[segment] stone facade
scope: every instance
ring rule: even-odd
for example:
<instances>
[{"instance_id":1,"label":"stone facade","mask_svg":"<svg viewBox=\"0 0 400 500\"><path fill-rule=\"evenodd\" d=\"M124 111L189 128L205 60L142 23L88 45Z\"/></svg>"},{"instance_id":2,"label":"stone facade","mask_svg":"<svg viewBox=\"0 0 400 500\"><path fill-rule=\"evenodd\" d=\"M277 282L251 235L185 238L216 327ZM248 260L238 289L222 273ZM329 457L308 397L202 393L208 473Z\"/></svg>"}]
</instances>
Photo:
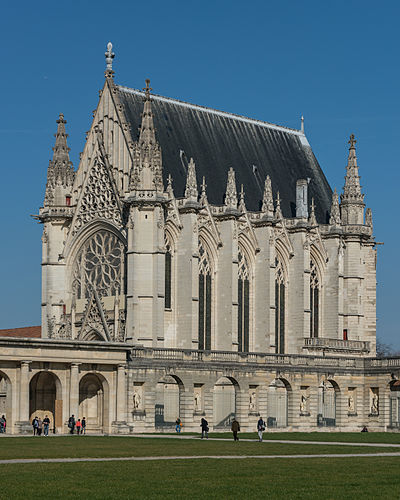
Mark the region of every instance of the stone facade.
<instances>
[{"instance_id":1,"label":"stone facade","mask_svg":"<svg viewBox=\"0 0 400 500\"><path fill-rule=\"evenodd\" d=\"M48 167L45 200L37 218L42 225L42 340L1 340L0 370L0 402L6 410L12 432L25 431L34 412L51 412L56 432L65 432L68 415L87 416L91 432L127 432L169 429L179 415L186 430L198 430L200 417L205 416L213 429L225 429L235 414L244 429L253 430L260 414L272 429L357 429L364 424L377 429L398 425L399 411L396 388L398 360L376 360L376 250L370 209L365 210L359 179L354 136L351 135L344 190L340 197L335 190L328 210L308 198L311 187L321 201L329 190L302 129L297 131L262 123L255 124L273 137L278 151L290 140L305 166L301 172L316 172L315 178L304 178L289 169L276 186L268 174L260 184L255 164L248 179L230 167L224 185L207 187L194 157L186 162L181 149L181 174L171 178L171 160L164 164L163 151L176 147L172 127L169 141L160 145L153 107L157 102L208 114L210 122L216 116L248 128L254 121L151 95L148 80L142 93L114 84L112 47L108 47L106 79L76 172L69 159L64 115L59 116L53 158ZM143 98L140 133L136 136L127 118L133 110L125 102L133 96ZM250 187L256 178L260 191L260 200L246 199L243 184ZM294 186L292 216L288 216L289 203L278 192ZM183 196L175 195L174 186L185 175ZM217 190L225 191L221 205L214 202ZM246 208L259 204L259 211Z\"/></svg>"}]
</instances>

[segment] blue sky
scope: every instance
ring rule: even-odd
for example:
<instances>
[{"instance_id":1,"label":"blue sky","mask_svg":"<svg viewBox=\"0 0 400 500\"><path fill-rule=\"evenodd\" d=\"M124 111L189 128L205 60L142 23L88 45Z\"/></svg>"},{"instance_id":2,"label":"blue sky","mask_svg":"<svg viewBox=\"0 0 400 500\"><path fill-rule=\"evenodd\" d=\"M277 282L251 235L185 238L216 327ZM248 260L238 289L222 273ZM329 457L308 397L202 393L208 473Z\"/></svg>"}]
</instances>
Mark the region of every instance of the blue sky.
<instances>
[{"instance_id":1,"label":"blue sky","mask_svg":"<svg viewBox=\"0 0 400 500\"><path fill-rule=\"evenodd\" d=\"M347 154L347 142L350 132L356 135L361 179L367 206L372 207L376 239L386 244L378 249L378 337L400 349L398 318L400 273L397 259L400 237L396 222L399 193L399 110L400 67L398 63L400 2L344 1L329 2L313 1L159 1L87 1L52 2L40 1L2 4L1 99L0 144L1 148L1 246L0 329L40 324L41 227L29 216L36 213L43 200L48 161L51 157L57 116L61 111L66 115L72 161L76 167L104 79L104 51L109 39L114 43L116 82L136 88L143 87L145 78L150 77L153 89L157 93L295 128L300 128L300 116L304 113L306 134L331 186L342 190Z\"/></svg>"}]
</instances>

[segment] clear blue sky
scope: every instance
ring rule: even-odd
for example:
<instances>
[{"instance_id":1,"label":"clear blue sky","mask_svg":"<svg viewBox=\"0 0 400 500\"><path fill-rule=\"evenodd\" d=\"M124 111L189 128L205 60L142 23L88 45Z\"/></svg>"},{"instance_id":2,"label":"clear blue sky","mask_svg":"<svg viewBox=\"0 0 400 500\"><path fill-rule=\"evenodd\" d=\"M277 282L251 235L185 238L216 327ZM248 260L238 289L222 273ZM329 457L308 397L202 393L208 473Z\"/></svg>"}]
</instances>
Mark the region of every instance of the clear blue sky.
<instances>
[{"instance_id":1,"label":"clear blue sky","mask_svg":"<svg viewBox=\"0 0 400 500\"><path fill-rule=\"evenodd\" d=\"M0 144L1 148L1 246L0 329L40 324L41 280L41 227L31 217L43 202L47 165L51 157L57 116L61 111L66 115L72 161L76 167L104 79L106 43L110 40L114 43L116 82L140 89L148 76L156 93L296 128L300 128L300 116L304 113L307 136L331 186L342 190L347 154L347 141L350 133L355 133L362 185L367 205L372 207L376 239L386 244L378 250L378 337L400 349L398 318L400 273L397 259L400 237L397 227L399 192L399 111L400 67L398 62L400 3L393 1L302 1L156 1L152 2L87 0L63 2L25 1L2 3L1 98Z\"/></svg>"}]
</instances>

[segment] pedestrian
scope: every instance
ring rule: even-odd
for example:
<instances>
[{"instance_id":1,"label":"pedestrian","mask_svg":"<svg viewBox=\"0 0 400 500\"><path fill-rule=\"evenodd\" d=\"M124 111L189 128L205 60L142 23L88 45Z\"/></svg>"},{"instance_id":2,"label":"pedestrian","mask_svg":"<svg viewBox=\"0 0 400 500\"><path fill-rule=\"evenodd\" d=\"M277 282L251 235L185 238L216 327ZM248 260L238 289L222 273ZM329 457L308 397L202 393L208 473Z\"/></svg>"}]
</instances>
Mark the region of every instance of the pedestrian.
<instances>
[{"instance_id":1,"label":"pedestrian","mask_svg":"<svg viewBox=\"0 0 400 500\"><path fill-rule=\"evenodd\" d=\"M77 434L80 435L82 430L81 425L81 421L79 418L76 423L76 426Z\"/></svg>"},{"instance_id":2,"label":"pedestrian","mask_svg":"<svg viewBox=\"0 0 400 500\"><path fill-rule=\"evenodd\" d=\"M201 438L202 440L205 436L207 440L208 438L208 433L209 429L207 420L204 418L201 419L201 424L200 424L202 432L201 437Z\"/></svg>"},{"instance_id":3,"label":"pedestrian","mask_svg":"<svg viewBox=\"0 0 400 500\"><path fill-rule=\"evenodd\" d=\"M32 421L33 433L34 437L37 433L38 427L38 419L36 415Z\"/></svg>"},{"instance_id":4,"label":"pedestrian","mask_svg":"<svg viewBox=\"0 0 400 500\"><path fill-rule=\"evenodd\" d=\"M86 419L84 416L81 423L82 424L82 428L81 430L84 435L86 432Z\"/></svg>"},{"instance_id":5,"label":"pedestrian","mask_svg":"<svg viewBox=\"0 0 400 500\"><path fill-rule=\"evenodd\" d=\"M70 434L73 434L74 432L75 425L76 423L75 418L73 413L69 418L68 422L68 426L70 430Z\"/></svg>"},{"instance_id":6,"label":"pedestrian","mask_svg":"<svg viewBox=\"0 0 400 500\"><path fill-rule=\"evenodd\" d=\"M365 426L364 426L361 431L362 432L369 432L367 427Z\"/></svg>"},{"instance_id":7,"label":"pedestrian","mask_svg":"<svg viewBox=\"0 0 400 500\"><path fill-rule=\"evenodd\" d=\"M259 438L259 442L262 442L263 440L263 432L264 432L266 427L264 422L261 416L260 417L257 423L257 429Z\"/></svg>"},{"instance_id":8,"label":"pedestrian","mask_svg":"<svg viewBox=\"0 0 400 500\"><path fill-rule=\"evenodd\" d=\"M231 429L233 433L234 442L235 441L239 441L238 433L240 430L240 425L238 421L237 421L235 417L232 422Z\"/></svg>"},{"instance_id":9,"label":"pedestrian","mask_svg":"<svg viewBox=\"0 0 400 500\"><path fill-rule=\"evenodd\" d=\"M176 420L176 428L175 428L177 433L180 433L182 424L180 419L179 416Z\"/></svg>"},{"instance_id":10,"label":"pedestrian","mask_svg":"<svg viewBox=\"0 0 400 500\"><path fill-rule=\"evenodd\" d=\"M5 433L6 429L6 422L5 417L3 414L0 419L0 433Z\"/></svg>"},{"instance_id":11,"label":"pedestrian","mask_svg":"<svg viewBox=\"0 0 400 500\"><path fill-rule=\"evenodd\" d=\"M47 414L43 420L44 432L44 436L47 437L48 435L49 430L50 420L48 416Z\"/></svg>"},{"instance_id":12,"label":"pedestrian","mask_svg":"<svg viewBox=\"0 0 400 500\"><path fill-rule=\"evenodd\" d=\"M41 418L39 417L37 420L38 425L37 428L37 432L38 436L41 436L43 428L43 422Z\"/></svg>"}]
</instances>

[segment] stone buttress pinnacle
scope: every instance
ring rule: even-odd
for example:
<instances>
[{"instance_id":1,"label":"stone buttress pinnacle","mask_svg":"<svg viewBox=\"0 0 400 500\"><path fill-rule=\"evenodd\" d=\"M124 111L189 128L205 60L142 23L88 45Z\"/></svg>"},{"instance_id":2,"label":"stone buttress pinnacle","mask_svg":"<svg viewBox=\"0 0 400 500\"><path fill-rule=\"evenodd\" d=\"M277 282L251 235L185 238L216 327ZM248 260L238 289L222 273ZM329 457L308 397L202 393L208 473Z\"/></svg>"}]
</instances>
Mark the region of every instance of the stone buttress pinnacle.
<instances>
[{"instance_id":1,"label":"stone buttress pinnacle","mask_svg":"<svg viewBox=\"0 0 400 500\"><path fill-rule=\"evenodd\" d=\"M339 198L336 189L336 187L332 195L332 202L331 206L329 224L332 225L337 226L341 224L340 210L339 203Z\"/></svg>"},{"instance_id":2,"label":"stone buttress pinnacle","mask_svg":"<svg viewBox=\"0 0 400 500\"><path fill-rule=\"evenodd\" d=\"M237 195L237 190L236 186L235 173L232 167L229 168L227 180L227 185L225 197L225 207L231 209L237 209L238 200Z\"/></svg>"},{"instance_id":3,"label":"stone buttress pinnacle","mask_svg":"<svg viewBox=\"0 0 400 500\"><path fill-rule=\"evenodd\" d=\"M144 106L142 116L142 120L140 129L139 144L141 146L151 146L156 144L155 130L154 127L153 115L151 105L150 91L152 90L150 87L150 80L146 78L146 87L143 89L145 93Z\"/></svg>"},{"instance_id":4,"label":"stone buttress pinnacle","mask_svg":"<svg viewBox=\"0 0 400 500\"><path fill-rule=\"evenodd\" d=\"M262 205L261 211L267 215L268 216L272 217L274 213L274 208L273 197L271 180L268 174L265 181L264 189Z\"/></svg>"},{"instance_id":5,"label":"stone buttress pinnacle","mask_svg":"<svg viewBox=\"0 0 400 500\"><path fill-rule=\"evenodd\" d=\"M356 150L355 146L356 142L354 134L351 134L349 142L350 146L349 150L348 161L346 168L345 184L343 189L343 193L341 196L341 201L361 203L363 202L364 196L361 192L360 179L358 172L358 167L357 163Z\"/></svg>"},{"instance_id":6,"label":"stone buttress pinnacle","mask_svg":"<svg viewBox=\"0 0 400 500\"><path fill-rule=\"evenodd\" d=\"M185 194L185 198L191 201L197 201L198 195L198 191L196 175L195 163L192 157L190 160L188 166L187 178L186 183Z\"/></svg>"}]
</instances>

